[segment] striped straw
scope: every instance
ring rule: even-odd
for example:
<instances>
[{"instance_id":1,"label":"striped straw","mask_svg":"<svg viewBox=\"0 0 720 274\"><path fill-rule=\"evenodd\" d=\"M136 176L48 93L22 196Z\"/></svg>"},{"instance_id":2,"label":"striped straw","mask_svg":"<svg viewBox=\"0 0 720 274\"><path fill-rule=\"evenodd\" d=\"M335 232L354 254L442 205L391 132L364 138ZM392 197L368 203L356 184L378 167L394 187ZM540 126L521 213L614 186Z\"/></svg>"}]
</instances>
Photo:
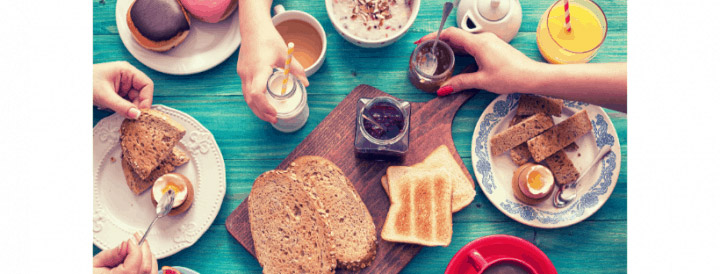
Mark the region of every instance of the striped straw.
<instances>
[{"instance_id":1,"label":"striped straw","mask_svg":"<svg viewBox=\"0 0 720 274\"><path fill-rule=\"evenodd\" d=\"M288 54L287 58L285 62L284 71L284 76L283 80L282 85L281 95L284 95L286 91L289 75L290 65L292 61L292 57L294 49L294 44L295 43L292 42L288 43L288 48L287 52Z\"/></svg>"},{"instance_id":2,"label":"striped straw","mask_svg":"<svg viewBox=\"0 0 720 274\"><path fill-rule=\"evenodd\" d=\"M569 0L564 0L565 21L565 25L566 32L571 32L570 16L569 9Z\"/></svg>"}]
</instances>

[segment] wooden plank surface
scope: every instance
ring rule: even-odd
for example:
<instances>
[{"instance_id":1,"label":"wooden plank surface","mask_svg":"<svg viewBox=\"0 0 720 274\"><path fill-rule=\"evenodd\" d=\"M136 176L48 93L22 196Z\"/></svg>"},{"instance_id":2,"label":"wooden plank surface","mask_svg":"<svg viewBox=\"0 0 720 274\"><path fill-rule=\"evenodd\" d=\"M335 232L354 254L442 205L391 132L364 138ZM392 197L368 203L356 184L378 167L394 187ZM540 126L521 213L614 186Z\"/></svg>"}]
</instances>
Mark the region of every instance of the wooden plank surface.
<instances>
[{"instance_id":1,"label":"wooden plank surface","mask_svg":"<svg viewBox=\"0 0 720 274\"><path fill-rule=\"evenodd\" d=\"M243 100L240 80L236 73L237 52L212 70L189 76L173 76L155 72L135 60L123 46L115 25L115 0L93 0L93 63L126 60L150 76L155 82L155 103L164 104L188 113L213 132L225 160L227 183L226 195L219 213L209 230L192 246L168 258L159 261L160 265L175 265L186 266L202 273L261 273L258 262L226 231L225 222L230 213L248 196L253 180L264 171L275 168L356 85L369 84L403 100L423 102L436 97L415 89L406 78L407 61L414 47L412 43L427 33L435 31L440 21L441 1L422 0L419 16L407 34L394 44L382 49L360 49L343 40L331 25L322 1L285 0L273 2L285 6L287 10L300 9L316 17L327 33L328 49L325 63L316 74L309 78L311 84L308 90L310 113L308 124L298 132L291 134L280 133L254 116ZM596 213L585 221L563 229L537 229L517 223L498 211L477 187L478 194L471 206L453 215L454 235L449 247L423 248L401 273L441 273L456 251L474 238L494 234L509 234L531 241L547 254L560 273L621 273L627 270L627 118L625 114L606 110L617 130L622 151L622 163L616 188L607 203ZM593 62L625 62L627 58L627 3L623 0L598 0L608 19L608 37ZM459 109L452 126L452 134L456 148L466 167L472 171L470 152L472 132L482 111L498 95L481 91ZM521 0L523 19L519 34L510 44L534 60L542 60L535 42L535 29L540 16L554 1L548 0L529 1ZM474 60L470 57L457 57L456 73ZM111 113L93 108L93 125ZM455 10L445 25L455 27ZM92 254L100 251L95 246Z\"/></svg>"}]
</instances>

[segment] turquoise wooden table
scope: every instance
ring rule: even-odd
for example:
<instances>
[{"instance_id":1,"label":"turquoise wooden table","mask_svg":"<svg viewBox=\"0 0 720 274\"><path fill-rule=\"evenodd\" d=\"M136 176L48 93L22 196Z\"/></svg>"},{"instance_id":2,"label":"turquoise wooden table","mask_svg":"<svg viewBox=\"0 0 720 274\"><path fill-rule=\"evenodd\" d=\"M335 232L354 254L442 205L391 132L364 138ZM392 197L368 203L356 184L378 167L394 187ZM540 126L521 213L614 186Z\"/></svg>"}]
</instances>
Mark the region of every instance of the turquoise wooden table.
<instances>
[{"instance_id":1,"label":"turquoise wooden table","mask_svg":"<svg viewBox=\"0 0 720 274\"><path fill-rule=\"evenodd\" d=\"M318 19L327 33L328 48L325 63L315 75L311 76L308 94L310 117L303 129L291 134L280 133L254 116L244 101L240 79L236 73L237 52L216 67L202 73L186 76L173 76L156 72L138 62L124 47L117 32L114 0L93 0L93 63L121 60L128 61L150 76L155 82L154 103L167 105L191 115L212 132L221 150L226 166L227 189L219 214L205 234L192 246L158 262L160 266L177 265L188 267L202 273L258 273L262 271L257 261L225 229L225 219L248 196L254 179L260 174L277 166L356 85L368 84L397 97L411 101L427 101L434 97L413 87L406 77L409 56L416 45L412 43L429 32L436 31L440 20L442 1L423 0L419 15L407 34L394 44L380 49L362 49L347 42L333 29L322 1L274 1L290 10L298 9L309 13ZM617 131L622 150L622 162L618 182L610 198L600 210L583 222L562 229L538 229L521 224L507 217L492 205L478 187L478 194L471 205L453 216L453 238L449 247L425 247L405 268L402 273L442 273L455 252L471 240L491 234L509 234L528 240L545 252L560 273L626 273L627 260L627 115L606 109ZM625 0L597 0L606 13L609 29L607 38L593 62L625 62L627 58L627 9ZM470 155L472 132L483 110L498 95L480 91L458 111L453 123L452 134L458 151L469 171L473 174ZM536 46L535 31L541 15L554 1L550 0L521 0L523 19L519 34L510 44L534 60L543 60ZM455 73L474 61L469 57L458 57ZM93 125L111 113L93 108ZM446 24L455 26L455 10ZM100 251L95 246L92 254Z\"/></svg>"}]
</instances>

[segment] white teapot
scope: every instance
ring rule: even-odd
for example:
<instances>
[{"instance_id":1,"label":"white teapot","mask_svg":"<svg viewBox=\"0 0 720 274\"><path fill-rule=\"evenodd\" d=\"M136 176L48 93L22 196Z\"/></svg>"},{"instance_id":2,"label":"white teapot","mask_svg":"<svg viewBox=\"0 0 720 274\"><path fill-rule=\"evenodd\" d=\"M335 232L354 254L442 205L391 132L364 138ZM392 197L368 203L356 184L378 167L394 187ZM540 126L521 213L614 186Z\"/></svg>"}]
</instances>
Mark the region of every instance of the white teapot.
<instances>
[{"instance_id":1,"label":"white teapot","mask_svg":"<svg viewBox=\"0 0 720 274\"><path fill-rule=\"evenodd\" d=\"M461 0L457 9L457 25L462 29L471 33L488 32L495 33L498 37L507 42L511 40L516 36L522 21L522 9L519 0Z\"/></svg>"}]
</instances>

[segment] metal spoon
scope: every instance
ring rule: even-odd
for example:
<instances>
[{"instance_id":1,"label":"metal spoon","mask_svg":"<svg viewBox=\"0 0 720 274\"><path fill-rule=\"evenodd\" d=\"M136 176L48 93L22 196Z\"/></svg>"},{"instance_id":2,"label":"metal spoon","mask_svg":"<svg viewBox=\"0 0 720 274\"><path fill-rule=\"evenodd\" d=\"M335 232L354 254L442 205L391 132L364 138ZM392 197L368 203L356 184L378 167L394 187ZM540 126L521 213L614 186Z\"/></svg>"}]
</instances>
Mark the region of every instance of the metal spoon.
<instances>
[{"instance_id":1,"label":"metal spoon","mask_svg":"<svg viewBox=\"0 0 720 274\"><path fill-rule=\"evenodd\" d=\"M576 180L568 184L561 186L559 190L556 194L553 200L553 205L558 208L563 208L576 198L577 194L577 185L580 180L595 166L597 162L601 159L611 150L611 146L604 146L598 153L591 163Z\"/></svg>"},{"instance_id":2,"label":"metal spoon","mask_svg":"<svg viewBox=\"0 0 720 274\"><path fill-rule=\"evenodd\" d=\"M142 245L148 233L154 224L158 219L167 215L171 211L174 201L175 197L175 193L173 189L168 189L163 195L157 205L156 210L156 217L149 226L143 236L138 243L138 246Z\"/></svg>"},{"instance_id":3,"label":"metal spoon","mask_svg":"<svg viewBox=\"0 0 720 274\"><path fill-rule=\"evenodd\" d=\"M386 132L387 130L383 125L377 122L371 117L367 116L364 112L362 115L362 117L372 123L373 125L377 126L383 130L383 132Z\"/></svg>"},{"instance_id":4,"label":"metal spoon","mask_svg":"<svg viewBox=\"0 0 720 274\"><path fill-rule=\"evenodd\" d=\"M443 12L440 27L432 47L430 51L425 53L424 56L425 61L420 64L420 70L429 75L433 75L438 65L438 61L436 55L436 51L435 53L437 43L446 20L449 14L452 10L454 6L452 2L445 2L443 9Z\"/></svg>"}]
</instances>

